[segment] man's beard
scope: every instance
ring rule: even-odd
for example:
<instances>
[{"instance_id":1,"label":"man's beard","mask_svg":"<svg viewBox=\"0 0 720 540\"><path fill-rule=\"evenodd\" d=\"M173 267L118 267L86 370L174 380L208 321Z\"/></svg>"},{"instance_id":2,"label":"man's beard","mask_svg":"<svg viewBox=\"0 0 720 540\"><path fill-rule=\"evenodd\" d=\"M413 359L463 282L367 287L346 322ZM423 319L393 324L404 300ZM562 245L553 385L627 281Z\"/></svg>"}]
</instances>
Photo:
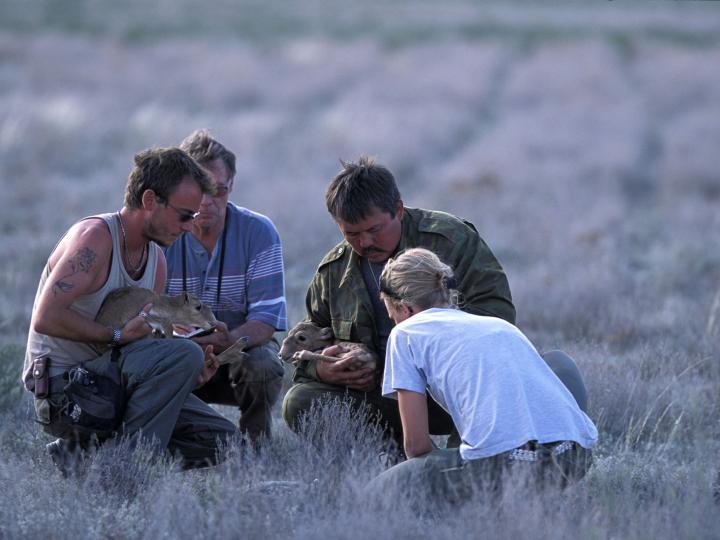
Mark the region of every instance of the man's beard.
<instances>
[{"instance_id":1,"label":"man's beard","mask_svg":"<svg viewBox=\"0 0 720 540\"><path fill-rule=\"evenodd\" d=\"M157 232L157 228L150 222L147 227L147 229L143 234L147 242L151 241L163 247L170 247L174 242L176 238L169 241L161 237L161 235Z\"/></svg>"}]
</instances>

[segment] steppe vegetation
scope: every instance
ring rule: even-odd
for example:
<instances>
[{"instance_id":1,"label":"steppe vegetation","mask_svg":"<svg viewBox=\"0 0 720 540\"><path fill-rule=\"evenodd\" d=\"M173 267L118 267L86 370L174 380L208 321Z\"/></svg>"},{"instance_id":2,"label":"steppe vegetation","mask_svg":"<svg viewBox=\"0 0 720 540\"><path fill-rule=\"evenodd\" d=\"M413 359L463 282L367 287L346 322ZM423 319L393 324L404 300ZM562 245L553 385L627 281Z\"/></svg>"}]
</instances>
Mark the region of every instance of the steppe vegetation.
<instances>
[{"instance_id":1,"label":"steppe vegetation","mask_svg":"<svg viewBox=\"0 0 720 540\"><path fill-rule=\"evenodd\" d=\"M720 521L710 488L720 466L720 167L720 8L713 3L609 2L490 3L481 8L469 0L362 2L316 0L289 5L281 1L145 2L6 0L0 6L0 348L0 537L105 538L439 538L719 538ZM495 505L475 499L458 509L414 516L399 493L381 493L373 505L360 488L383 468L376 455L384 449L376 429L365 429L341 407L317 411L301 438L289 432L277 417L274 439L259 452L231 447L231 459L214 469L181 474L173 462L149 462L146 454L107 448L96 455L86 475L64 481L44 452L47 439L31 421L30 400L18 383L36 280L60 233L81 216L118 209L134 153L147 147L174 145L196 127L208 127L240 157L233 201L271 216L283 237L291 324L302 317L304 291L319 259L340 237L323 207L323 189L342 159L369 153L395 170L406 204L444 210L472 220L507 270L518 311L518 325L541 350L560 347L577 358L590 392L590 414L601 430L594 465L585 481L565 492L512 486Z\"/></svg>"}]
</instances>

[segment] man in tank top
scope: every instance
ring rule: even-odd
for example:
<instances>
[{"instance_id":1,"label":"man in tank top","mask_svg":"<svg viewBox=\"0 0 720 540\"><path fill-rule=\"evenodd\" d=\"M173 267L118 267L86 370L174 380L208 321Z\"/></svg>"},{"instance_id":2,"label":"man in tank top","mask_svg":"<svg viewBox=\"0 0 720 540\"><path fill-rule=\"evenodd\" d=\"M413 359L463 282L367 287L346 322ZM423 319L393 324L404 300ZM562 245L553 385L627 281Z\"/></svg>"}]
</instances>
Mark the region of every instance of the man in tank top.
<instances>
[{"instance_id":1,"label":"man in tank top","mask_svg":"<svg viewBox=\"0 0 720 540\"><path fill-rule=\"evenodd\" d=\"M118 212L85 218L71 227L53 250L42 273L33 308L23 375L24 386L35 393L36 418L45 431L61 439L47 446L55 462L62 468L91 443L93 432L81 427L68 409L68 400L63 390L69 370L82 364L93 374L116 369L125 395L124 411L118 432L135 444L140 437L181 457L186 467L204 466L217 460L217 444L237 432L232 424L190 392L205 383L216 372L217 364L210 348L204 353L198 345L188 340L146 340L151 330L145 319L147 306L121 328L110 328L94 321L106 293L124 286L137 286L164 292L166 277L166 262L160 246L168 246L182 233L189 230L203 195L213 191L213 181L196 162L179 148L148 150L135 155L135 166L127 181L123 208ZM41 369L47 369L50 388L39 390ZM97 345L109 348L98 358Z\"/></svg>"}]
</instances>

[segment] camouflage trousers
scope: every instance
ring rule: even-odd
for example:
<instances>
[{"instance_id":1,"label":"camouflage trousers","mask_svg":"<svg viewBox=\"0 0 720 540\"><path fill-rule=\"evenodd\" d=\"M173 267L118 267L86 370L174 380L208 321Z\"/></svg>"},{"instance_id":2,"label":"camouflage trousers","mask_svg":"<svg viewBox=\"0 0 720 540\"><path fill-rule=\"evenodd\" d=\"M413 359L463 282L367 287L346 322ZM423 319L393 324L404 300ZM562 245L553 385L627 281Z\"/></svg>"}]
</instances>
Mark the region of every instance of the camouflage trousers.
<instances>
[{"instance_id":1,"label":"camouflage trousers","mask_svg":"<svg viewBox=\"0 0 720 540\"><path fill-rule=\"evenodd\" d=\"M279 349L278 343L273 339L266 344L245 351L248 356L241 362L221 366L211 380L193 393L207 403L214 403L239 407L241 412L239 423L240 432L248 434L253 440L263 436L269 437L271 433L271 411L280 393L284 371L281 360L277 356Z\"/></svg>"}]
</instances>

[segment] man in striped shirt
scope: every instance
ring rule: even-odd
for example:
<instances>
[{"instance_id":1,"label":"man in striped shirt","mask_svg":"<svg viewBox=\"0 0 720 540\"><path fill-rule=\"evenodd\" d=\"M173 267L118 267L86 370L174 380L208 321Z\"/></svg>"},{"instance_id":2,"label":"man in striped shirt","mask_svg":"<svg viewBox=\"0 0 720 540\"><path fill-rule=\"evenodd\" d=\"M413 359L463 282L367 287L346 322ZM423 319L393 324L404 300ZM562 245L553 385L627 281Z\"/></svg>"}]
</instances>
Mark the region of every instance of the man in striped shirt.
<instances>
[{"instance_id":1,"label":"man in striped shirt","mask_svg":"<svg viewBox=\"0 0 720 540\"><path fill-rule=\"evenodd\" d=\"M235 155L212 138L207 130L197 130L182 142L181 147L210 172L216 183L216 195L204 195L191 231L182 235L166 252L168 267L167 293L172 295L187 291L194 294L212 309L220 323L212 335L194 338L200 345L212 344L215 354L223 351L241 337L248 337L247 358L241 362L222 366L211 380L195 393L206 402L239 406L241 413L239 427L253 440L270 435L271 409L280 392L284 368L277 356L279 343L273 338L274 332L287 329L281 242L274 224L265 216L228 202L235 175Z\"/></svg>"}]
</instances>

